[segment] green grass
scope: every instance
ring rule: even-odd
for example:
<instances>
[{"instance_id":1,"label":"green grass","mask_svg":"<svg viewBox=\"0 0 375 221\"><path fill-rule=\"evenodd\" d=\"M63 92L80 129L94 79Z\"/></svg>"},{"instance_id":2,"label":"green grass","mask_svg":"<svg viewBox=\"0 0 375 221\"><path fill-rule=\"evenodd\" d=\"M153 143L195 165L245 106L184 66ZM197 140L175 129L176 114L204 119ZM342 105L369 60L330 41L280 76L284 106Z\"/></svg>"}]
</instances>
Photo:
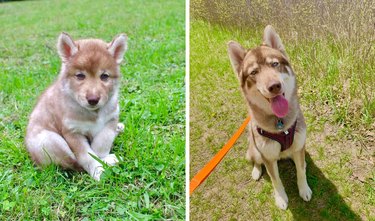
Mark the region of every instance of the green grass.
<instances>
[{"instance_id":1,"label":"green grass","mask_svg":"<svg viewBox=\"0 0 375 221\"><path fill-rule=\"evenodd\" d=\"M312 200L306 203L299 197L294 164L289 160L279 162L280 175L289 198L289 206L286 212L278 209L274 202L272 186L269 176L265 172L259 182L251 180L251 164L244 159L248 143L246 132L214 171L190 198L190 220L368 220L375 220L375 213L373 156L374 139L374 96L373 92L374 82L373 71L374 57L364 59L353 55L368 45L358 45L357 52L352 48L346 48L334 38L323 37L319 40L307 38L299 39L288 39L287 30L275 27L280 34L298 79L300 101L308 124L307 155L307 172L308 182L313 192ZM247 108L241 94L238 81L231 67L227 53L227 41L234 40L249 48L260 45L264 27L247 28L216 24L193 18L190 27L190 131L190 179L219 151L246 118ZM374 55L373 46L368 54Z\"/></svg>"},{"instance_id":2,"label":"green grass","mask_svg":"<svg viewBox=\"0 0 375 221\"><path fill-rule=\"evenodd\" d=\"M185 1L92 1L81 1L44 1L16 2L0 4L1 35L0 50L0 220L161 220L165 219L182 220L185 216L185 87L184 83L185 67ZM74 38L100 38L110 42L116 34L123 32L129 36L129 49L125 56L125 63L120 67L123 75L120 97L120 120L126 125L125 132L115 140L113 152L124 159L118 165L106 170L103 179L96 183L88 174L71 171L66 171L54 166L41 170L36 169L28 155L23 142L28 117L38 97L57 76L61 63L55 47L58 35L64 30Z\"/></svg>"}]
</instances>

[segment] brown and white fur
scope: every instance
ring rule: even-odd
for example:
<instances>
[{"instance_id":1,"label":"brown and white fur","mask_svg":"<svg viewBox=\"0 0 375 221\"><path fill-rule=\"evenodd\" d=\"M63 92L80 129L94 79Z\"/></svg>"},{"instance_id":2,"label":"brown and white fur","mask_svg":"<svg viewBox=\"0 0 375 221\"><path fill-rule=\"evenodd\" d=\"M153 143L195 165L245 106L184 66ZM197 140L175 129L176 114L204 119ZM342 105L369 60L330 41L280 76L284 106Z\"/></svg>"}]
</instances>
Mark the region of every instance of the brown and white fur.
<instances>
[{"instance_id":1,"label":"brown and white fur","mask_svg":"<svg viewBox=\"0 0 375 221\"><path fill-rule=\"evenodd\" d=\"M277 206L282 209L286 209L288 205L288 199L279 176L277 161L283 158L292 158L295 164L297 172L297 178L299 193L303 200L308 201L311 199L312 192L307 183L306 176L305 150L306 130L306 124L298 102L297 92L296 77L291 67L283 45L279 36L270 25L264 29L263 44L260 46L250 50L246 50L239 44L233 41L228 42L228 52L232 66L240 82L243 94L249 107L249 113L251 117L251 121L249 125L250 134L249 138L250 142L249 148L247 152L247 158L254 163L252 174L253 180L258 180L262 173L262 169L261 164L264 164L271 179L274 189L274 194ZM270 99L281 94L285 96L289 104L288 109L288 114L283 118L284 124L286 129L290 128L297 119L296 131L293 144L289 149L281 152L281 146L278 142L260 135L257 131L257 127L272 133L279 133L275 126L278 119L272 111L270 103Z\"/></svg>"},{"instance_id":2,"label":"brown and white fur","mask_svg":"<svg viewBox=\"0 0 375 221\"><path fill-rule=\"evenodd\" d=\"M61 70L57 80L41 95L30 117L25 140L27 149L35 163L41 167L51 164L56 164L66 168L86 171L96 180L100 180L101 175L104 170L102 164L93 157L97 157L109 165L117 164L118 160L114 154L109 154L116 135L124 129L124 125L118 122L119 113L118 98L120 79L120 70L119 66L127 49L127 37L124 33L116 36L110 44L98 39L88 39L73 41L69 34L63 33L59 37L57 46L62 62Z\"/></svg>"}]
</instances>

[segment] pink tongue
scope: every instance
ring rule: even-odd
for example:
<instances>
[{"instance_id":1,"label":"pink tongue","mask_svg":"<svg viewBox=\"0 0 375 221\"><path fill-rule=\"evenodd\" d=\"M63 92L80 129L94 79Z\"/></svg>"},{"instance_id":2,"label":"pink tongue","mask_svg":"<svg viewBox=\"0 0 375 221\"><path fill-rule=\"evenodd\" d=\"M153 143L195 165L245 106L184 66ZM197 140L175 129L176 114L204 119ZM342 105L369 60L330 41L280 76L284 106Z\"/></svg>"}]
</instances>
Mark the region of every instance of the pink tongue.
<instances>
[{"instance_id":1,"label":"pink tongue","mask_svg":"<svg viewBox=\"0 0 375 221\"><path fill-rule=\"evenodd\" d=\"M288 111L288 101L281 95L279 95L271 99L271 107L273 112L277 117L281 118L287 115Z\"/></svg>"}]
</instances>

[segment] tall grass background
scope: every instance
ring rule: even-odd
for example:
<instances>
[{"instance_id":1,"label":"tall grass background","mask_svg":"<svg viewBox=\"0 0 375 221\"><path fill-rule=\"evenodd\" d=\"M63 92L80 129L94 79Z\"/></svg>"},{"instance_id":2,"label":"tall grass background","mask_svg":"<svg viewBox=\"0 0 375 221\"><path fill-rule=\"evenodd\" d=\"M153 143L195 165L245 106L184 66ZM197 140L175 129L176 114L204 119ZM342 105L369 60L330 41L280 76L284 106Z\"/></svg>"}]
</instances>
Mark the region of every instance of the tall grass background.
<instances>
[{"instance_id":1,"label":"tall grass background","mask_svg":"<svg viewBox=\"0 0 375 221\"><path fill-rule=\"evenodd\" d=\"M375 1L342 1L334 0L324 1L320 0L308 1L287 0L281 1L264 1L260 0L232 1L219 0L215 1L203 0L192 0L190 5L192 20L204 20L212 24L216 24L237 32L256 31L256 36L260 36L265 26L269 24L273 25L287 46L287 52L292 55L292 63L297 74L304 77L300 81L301 87L305 88L302 95L309 100L309 109L313 111L313 115L326 117L326 119L342 126L359 135L370 136L373 145L374 133L368 131L374 129L375 103L375 50Z\"/></svg>"}]
</instances>

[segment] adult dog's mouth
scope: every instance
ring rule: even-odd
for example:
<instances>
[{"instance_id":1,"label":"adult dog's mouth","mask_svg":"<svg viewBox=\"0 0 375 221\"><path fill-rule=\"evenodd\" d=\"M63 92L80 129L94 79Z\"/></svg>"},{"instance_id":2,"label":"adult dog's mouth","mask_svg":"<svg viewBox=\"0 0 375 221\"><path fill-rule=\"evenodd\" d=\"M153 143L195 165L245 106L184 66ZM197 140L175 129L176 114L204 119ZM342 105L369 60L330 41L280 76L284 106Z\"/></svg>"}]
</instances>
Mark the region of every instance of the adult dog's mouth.
<instances>
[{"instance_id":1,"label":"adult dog's mouth","mask_svg":"<svg viewBox=\"0 0 375 221\"><path fill-rule=\"evenodd\" d=\"M271 104L273 98L277 97L278 96L283 96L285 99L285 93L282 93L282 94L274 96L274 97L269 98L263 95L267 101Z\"/></svg>"},{"instance_id":2,"label":"adult dog's mouth","mask_svg":"<svg viewBox=\"0 0 375 221\"><path fill-rule=\"evenodd\" d=\"M288 113L288 101L285 97L285 93L278 95L269 99L270 105L271 103L271 108L273 112L277 117L281 118L285 117Z\"/></svg>"},{"instance_id":3,"label":"adult dog's mouth","mask_svg":"<svg viewBox=\"0 0 375 221\"><path fill-rule=\"evenodd\" d=\"M279 94L271 98L267 97L260 92L262 91L259 91L266 100L270 103L272 111L278 118L282 118L286 116L288 114L289 104L288 106L288 101L285 97L285 93Z\"/></svg>"}]
</instances>

